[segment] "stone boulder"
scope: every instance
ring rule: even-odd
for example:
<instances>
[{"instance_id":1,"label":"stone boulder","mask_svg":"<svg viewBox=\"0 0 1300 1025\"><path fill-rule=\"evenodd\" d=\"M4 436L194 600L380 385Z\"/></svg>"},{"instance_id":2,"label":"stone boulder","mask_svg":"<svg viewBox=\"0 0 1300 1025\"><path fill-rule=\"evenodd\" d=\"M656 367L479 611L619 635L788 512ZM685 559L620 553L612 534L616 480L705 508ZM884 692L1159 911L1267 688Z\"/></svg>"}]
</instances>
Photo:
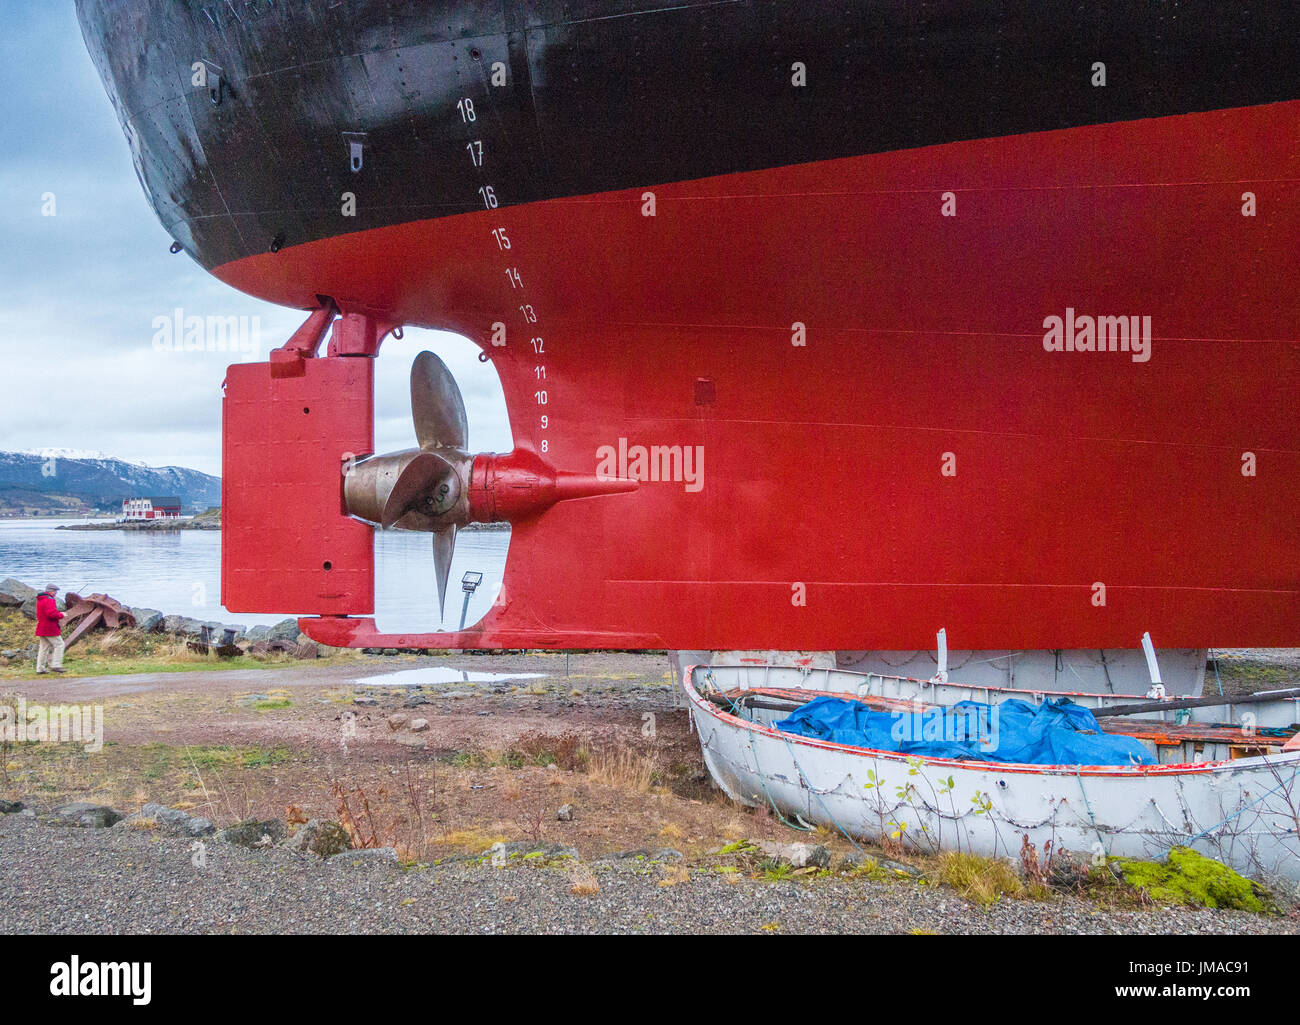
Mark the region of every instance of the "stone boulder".
<instances>
[{"instance_id":1,"label":"stone boulder","mask_svg":"<svg viewBox=\"0 0 1300 1025\"><path fill-rule=\"evenodd\" d=\"M266 639L271 640L280 640L297 644L299 629L297 619L284 619L269 629Z\"/></svg>"},{"instance_id":2,"label":"stone boulder","mask_svg":"<svg viewBox=\"0 0 1300 1025\"><path fill-rule=\"evenodd\" d=\"M203 624L194 618L177 615L168 615L163 618L162 625L163 632L186 637L196 637L200 635Z\"/></svg>"},{"instance_id":3,"label":"stone boulder","mask_svg":"<svg viewBox=\"0 0 1300 1025\"><path fill-rule=\"evenodd\" d=\"M152 821L159 831L168 835L197 838L212 835L216 830L212 822L205 817L188 815L184 810L170 808L156 803L146 803L139 811L115 824L114 828L127 828L144 821Z\"/></svg>"},{"instance_id":4,"label":"stone boulder","mask_svg":"<svg viewBox=\"0 0 1300 1025\"><path fill-rule=\"evenodd\" d=\"M537 844L524 841L495 843L480 854L479 858L494 865L525 861L580 860L580 855L577 848L560 844Z\"/></svg>"},{"instance_id":5,"label":"stone boulder","mask_svg":"<svg viewBox=\"0 0 1300 1025\"><path fill-rule=\"evenodd\" d=\"M38 594L36 589L24 583L13 578L7 578L0 582L0 606L15 607L23 605L27 601L34 601Z\"/></svg>"},{"instance_id":6,"label":"stone boulder","mask_svg":"<svg viewBox=\"0 0 1300 1025\"><path fill-rule=\"evenodd\" d=\"M55 808L52 813L56 823L87 828L107 828L113 826L124 817L113 808L88 802L73 802Z\"/></svg>"},{"instance_id":7,"label":"stone boulder","mask_svg":"<svg viewBox=\"0 0 1300 1025\"><path fill-rule=\"evenodd\" d=\"M135 616L137 628L144 633L151 633L161 629L165 618L161 612L154 609L133 607L128 610Z\"/></svg>"},{"instance_id":8,"label":"stone boulder","mask_svg":"<svg viewBox=\"0 0 1300 1025\"><path fill-rule=\"evenodd\" d=\"M796 869L808 867L829 868L831 860L830 852L824 846L805 843L795 843L787 844L771 841L758 841L757 845L764 854L775 861L787 863Z\"/></svg>"},{"instance_id":9,"label":"stone boulder","mask_svg":"<svg viewBox=\"0 0 1300 1025\"><path fill-rule=\"evenodd\" d=\"M286 848L302 854L315 854L323 858L329 858L352 849L352 841L345 828L337 822L329 820L323 821L312 819L299 828L285 843Z\"/></svg>"},{"instance_id":10,"label":"stone boulder","mask_svg":"<svg viewBox=\"0 0 1300 1025\"><path fill-rule=\"evenodd\" d=\"M216 833L216 839L223 842L252 849L263 847L282 842L288 835L287 825L281 820L257 820L249 819ZM269 837L269 844L263 839Z\"/></svg>"}]
</instances>

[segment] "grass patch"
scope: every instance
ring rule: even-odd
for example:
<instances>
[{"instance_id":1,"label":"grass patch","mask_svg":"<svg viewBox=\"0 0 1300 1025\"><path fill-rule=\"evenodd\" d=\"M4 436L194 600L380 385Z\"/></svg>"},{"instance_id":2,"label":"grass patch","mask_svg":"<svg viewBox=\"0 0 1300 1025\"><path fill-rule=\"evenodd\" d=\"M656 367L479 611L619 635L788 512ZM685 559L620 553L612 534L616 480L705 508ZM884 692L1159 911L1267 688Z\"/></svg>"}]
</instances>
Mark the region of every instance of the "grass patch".
<instances>
[{"instance_id":1,"label":"grass patch","mask_svg":"<svg viewBox=\"0 0 1300 1025\"><path fill-rule=\"evenodd\" d=\"M965 852L943 852L938 857L933 876L934 881L952 887L968 900L987 907L1004 897L1022 897L1026 891L1025 885L1013 866L1006 859L988 858Z\"/></svg>"},{"instance_id":2,"label":"grass patch","mask_svg":"<svg viewBox=\"0 0 1300 1025\"><path fill-rule=\"evenodd\" d=\"M158 743L141 745L138 750L145 779L152 782L165 778L170 772L194 770L204 773L219 769L255 769L280 764L289 760L292 752L287 748L233 747L221 745L175 746Z\"/></svg>"},{"instance_id":3,"label":"grass patch","mask_svg":"<svg viewBox=\"0 0 1300 1025\"><path fill-rule=\"evenodd\" d=\"M641 751L632 747L621 746L594 751L589 756L586 771L589 781L647 794L655 783L656 771L656 754L652 751Z\"/></svg>"}]
</instances>

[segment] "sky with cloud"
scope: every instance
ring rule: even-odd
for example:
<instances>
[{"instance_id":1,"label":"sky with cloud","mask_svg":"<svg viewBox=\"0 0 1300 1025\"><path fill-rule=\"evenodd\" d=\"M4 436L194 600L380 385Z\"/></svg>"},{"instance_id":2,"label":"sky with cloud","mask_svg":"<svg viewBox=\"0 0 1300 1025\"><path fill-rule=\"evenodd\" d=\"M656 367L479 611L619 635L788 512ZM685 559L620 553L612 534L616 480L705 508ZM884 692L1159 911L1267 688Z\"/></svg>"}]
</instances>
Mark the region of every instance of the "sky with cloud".
<instances>
[{"instance_id":1,"label":"sky with cloud","mask_svg":"<svg viewBox=\"0 0 1300 1025\"><path fill-rule=\"evenodd\" d=\"M169 254L170 239L149 206L133 168L128 145L84 45L71 0L5 0L0 6L0 98L5 128L0 143L0 450L59 448L91 449L151 465L180 465L220 474L221 382L229 362L266 359L265 351L282 343L302 321L303 313L267 304L222 285L184 254ZM407 381L412 358L425 347L446 360L464 393L474 451L506 451L512 446L501 389L491 365L478 362L476 349L468 340L443 332L408 330L403 341L388 340L376 367L376 450L407 448L414 443ZM179 307L188 315L259 317L261 353L157 351L153 321ZM46 194L54 194L54 216L46 216Z\"/></svg>"}]
</instances>

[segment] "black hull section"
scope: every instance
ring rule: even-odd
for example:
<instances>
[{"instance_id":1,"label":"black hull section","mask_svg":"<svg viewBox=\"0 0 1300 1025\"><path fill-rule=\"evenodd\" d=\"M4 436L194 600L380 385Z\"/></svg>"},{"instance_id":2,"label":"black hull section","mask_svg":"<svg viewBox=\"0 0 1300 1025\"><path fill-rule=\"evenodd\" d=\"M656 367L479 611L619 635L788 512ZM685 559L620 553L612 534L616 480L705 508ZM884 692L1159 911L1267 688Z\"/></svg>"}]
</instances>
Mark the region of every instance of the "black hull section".
<instances>
[{"instance_id":1,"label":"black hull section","mask_svg":"<svg viewBox=\"0 0 1300 1025\"><path fill-rule=\"evenodd\" d=\"M356 0L327 4L264 0L76 0L84 35L130 138L138 171L164 226L206 268L270 250L371 228L482 209L491 193L501 206L956 141L1281 101L1300 97L1300 68L1292 42L1300 36L1300 13L1286 3L996 3L985 0L881 0L833 5L796 0L738 0L663 7L648 0L531 0L527 2ZM191 81L197 61L205 61L224 81L219 105ZM353 172L345 133L365 133L361 170ZM1105 63L1106 86L1092 85L1094 60ZM806 68L806 86L791 84L796 61ZM345 192L356 195L356 216L344 216ZM472 123L458 103L474 102Z\"/></svg>"}]
</instances>

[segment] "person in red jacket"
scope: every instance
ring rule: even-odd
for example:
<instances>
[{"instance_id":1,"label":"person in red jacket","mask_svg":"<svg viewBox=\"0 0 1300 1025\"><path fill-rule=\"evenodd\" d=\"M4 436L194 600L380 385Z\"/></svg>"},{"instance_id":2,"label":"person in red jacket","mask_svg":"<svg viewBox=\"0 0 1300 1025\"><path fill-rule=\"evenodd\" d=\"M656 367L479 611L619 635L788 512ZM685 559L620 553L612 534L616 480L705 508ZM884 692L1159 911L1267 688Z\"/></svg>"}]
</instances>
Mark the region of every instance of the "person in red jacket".
<instances>
[{"instance_id":1,"label":"person in red jacket","mask_svg":"<svg viewBox=\"0 0 1300 1025\"><path fill-rule=\"evenodd\" d=\"M64 652L64 643L61 636L60 620L64 617L64 613L58 610L55 596L59 589L54 585L48 585L38 597L36 608L36 635L38 639L38 650L36 668L37 674L44 674L48 671L63 673L62 661ZM50 668L46 669L47 662Z\"/></svg>"}]
</instances>

